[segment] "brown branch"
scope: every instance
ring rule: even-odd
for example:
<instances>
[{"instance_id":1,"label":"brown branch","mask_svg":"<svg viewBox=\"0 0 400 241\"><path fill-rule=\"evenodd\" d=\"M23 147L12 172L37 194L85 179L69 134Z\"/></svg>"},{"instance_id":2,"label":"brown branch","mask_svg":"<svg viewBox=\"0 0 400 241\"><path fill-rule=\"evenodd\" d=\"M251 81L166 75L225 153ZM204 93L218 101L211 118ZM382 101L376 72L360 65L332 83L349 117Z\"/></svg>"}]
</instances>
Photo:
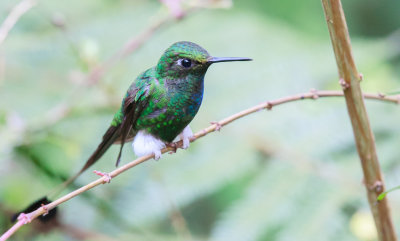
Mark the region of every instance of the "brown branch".
<instances>
[{"instance_id":1,"label":"brown branch","mask_svg":"<svg viewBox=\"0 0 400 241\"><path fill-rule=\"evenodd\" d=\"M386 198L378 204L374 205L380 193L385 190L383 176L381 172L375 145L374 136L371 129L362 94L360 83L362 77L358 72L352 54L350 39L344 14L340 0L322 0L323 6L330 35L335 55L341 81L340 82L343 88L348 111L351 121L358 153L361 161L369 204L373 215L378 235L380 241L393 241L397 240L391 217L390 209Z\"/></svg>"},{"instance_id":2,"label":"brown branch","mask_svg":"<svg viewBox=\"0 0 400 241\"><path fill-rule=\"evenodd\" d=\"M16 23L21 16L38 3L34 0L23 0L17 4L10 12L0 27L0 45L2 44L8 35L9 31L13 28Z\"/></svg>"},{"instance_id":3,"label":"brown branch","mask_svg":"<svg viewBox=\"0 0 400 241\"><path fill-rule=\"evenodd\" d=\"M28 218L19 218L16 224L0 237L0 241L5 241L25 223L29 222L41 215L46 214L48 211L82 193L102 184L107 182L110 177L114 178L122 173L135 166L148 160L152 159L155 155L147 155L139 158L116 169L110 173L64 196L32 212L24 215ZM221 127L227 125L232 122L243 117L265 109L270 110L272 107L295 101L307 99L317 99L320 97L338 97L343 96L343 92L339 91L322 91L312 90L309 92L285 97L270 101L264 102L230 116L218 122L216 122L208 127L194 134L190 141L192 142L208 134L217 130ZM371 94L365 93L364 98L379 100L399 104L400 102L400 95L390 96L386 96L379 94ZM173 151L173 147L163 148L162 153ZM176 143L178 147L182 147L182 140Z\"/></svg>"}]
</instances>

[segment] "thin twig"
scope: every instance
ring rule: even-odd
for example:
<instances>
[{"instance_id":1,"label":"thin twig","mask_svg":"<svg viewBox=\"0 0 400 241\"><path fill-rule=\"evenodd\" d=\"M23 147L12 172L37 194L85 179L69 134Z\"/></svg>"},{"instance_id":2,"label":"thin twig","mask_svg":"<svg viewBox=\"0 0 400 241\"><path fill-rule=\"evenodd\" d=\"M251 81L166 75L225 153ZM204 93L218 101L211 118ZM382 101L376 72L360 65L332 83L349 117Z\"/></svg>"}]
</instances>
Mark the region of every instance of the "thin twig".
<instances>
[{"instance_id":1,"label":"thin twig","mask_svg":"<svg viewBox=\"0 0 400 241\"><path fill-rule=\"evenodd\" d=\"M340 0L322 0L324 10L339 72L340 82L342 86L347 106L348 111L351 121L357 149L361 161L370 209L371 209L378 235L380 241L393 241L397 240L396 235L392 221L389 205L386 198L377 205L375 205L378 195L385 191L384 179L381 171L376 149L373 132L370 125L361 90L360 83L362 76L358 72L352 54L350 39L344 14ZM382 94L378 96L384 97Z\"/></svg>"},{"instance_id":2,"label":"thin twig","mask_svg":"<svg viewBox=\"0 0 400 241\"><path fill-rule=\"evenodd\" d=\"M8 16L6 18L3 23L0 27L0 45L1 45L8 35L9 32L13 27L21 16L38 3L34 0L23 0L17 4L10 12Z\"/></svg>"},{"instance_id":3,"label":"thin twig","mask_svg":"<svg viewBox=\"0 0 400 241\"><path fill-rule=\"evenodd\" d=\"M128 56L145 44L156 32L162 29L162 27L175 21L180 21L190 13L195 12L198 8L193 7L183 11L182 17L176 18L171 15L165 17L152 24L148 27L140 34L137 36L131 37L123 47L116 51L113 55L103 62L94 67L88 74L86 77L89 84L94 84L105 75L105 73L109 70L119 61ZM40 123L41 126L46 126L52 125L65 118L72 112L73 107L71 104L70 100L60 103L49 111L45 116L52 116L44 123ZM80 88L73 93L74 99L80 99L76 97L81 96ZM64 23L56 25L66 34ZM73 44L73 40L69 40L71 48L76 52L76 48ZM42 128L33 128L36 129L44 129ZM69 39L68 34L66 39ZM54 116L54 112L56 113Z\"/></svg>"},{"instance_id":4,"label":"thin twig","mask_svg":"<svg viewBox=\"0 0 400 241\"><path fill-rule=\"evenodd\" d=\"M19 221L15 224L0 237L0 240L3 241L7 240L10 237L22 226L25 224L20 220L17 220Z\"/></svg>"},{"instance_id":5,"label":"thin twig","mask_svg":"<svg viewBox=\"0 0 400 241\"><path fill-rule=\"evenodd\" d=\"M307 99L317 99L320 97L338 97L343 96L343 92L339 91L320 91L312 90L309 92L285 97L270 101L264 102L230 116L194 134L194 136L189 140L192 142L210 133L215 131L220 127L227 125L232 122L243 117L265 109L270 110L272 107L295 101ZM34 220L39 216L44 214L48 211L82 193L104 183L108 177L104 176L66 195L26 215L30 220ZM135 166L148 160L152 159L155 155L147 155L141 157L114 170L107 176L114 178L122 173ZM364 98L379 100L399 104L400 95L390 96L384 96L377 94L371 94L365 93ZM4 241L22 226L21 220L20 220L2 236L0 237L0 241ZM162 153L173 151L173 147L163 148ZM182 141L176 143L177 148L182 146Z\"/></svg>"},{"instance_id":6,"label":"thin twig","mask_svg":"<svg viewBox=\"0 0 400 241\"><path fill-rule=\"evenodd\" d=\"M189 13L193 11L199 9L197 8L193 7L186 10L182 13L179 18L171 14L159 20L151 25L146 29L139 35L132 38L120 49L105 61L97 66L89 73L88 77L90 84L96 83L105 73L107 71L115 64L120 60L125 57L129 55L133 52L139 48L152 36L162 27L175 21L181 21Z\"/></svg>"}]
</instances>

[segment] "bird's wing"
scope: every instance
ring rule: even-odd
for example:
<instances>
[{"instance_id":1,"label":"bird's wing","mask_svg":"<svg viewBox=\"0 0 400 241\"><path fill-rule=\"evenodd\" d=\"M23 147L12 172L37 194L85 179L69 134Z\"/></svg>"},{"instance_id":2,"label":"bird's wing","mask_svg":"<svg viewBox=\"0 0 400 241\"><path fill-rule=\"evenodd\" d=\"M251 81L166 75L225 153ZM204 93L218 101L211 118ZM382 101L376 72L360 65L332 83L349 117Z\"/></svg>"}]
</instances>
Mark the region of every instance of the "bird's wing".
<instances>
[{"instance_id":1,"label":"bird's wing","mask_svg":"<svg viewBox=\"0 0 400 241\"><path fill-rule=\"evenodd\" d=\"M125 99L122 106L123 118L120 124L119 136L113 140L113 143L117 142L121 143L120 149L116 163L117 167L119 164L124 144L126 141L134 136L133 131L134 126L142 111L147 104L148 103L147 98L149 95L149 85L145 84L139 89L134 89L132 94L128 94Z\"/></svg>"}]
</instances>

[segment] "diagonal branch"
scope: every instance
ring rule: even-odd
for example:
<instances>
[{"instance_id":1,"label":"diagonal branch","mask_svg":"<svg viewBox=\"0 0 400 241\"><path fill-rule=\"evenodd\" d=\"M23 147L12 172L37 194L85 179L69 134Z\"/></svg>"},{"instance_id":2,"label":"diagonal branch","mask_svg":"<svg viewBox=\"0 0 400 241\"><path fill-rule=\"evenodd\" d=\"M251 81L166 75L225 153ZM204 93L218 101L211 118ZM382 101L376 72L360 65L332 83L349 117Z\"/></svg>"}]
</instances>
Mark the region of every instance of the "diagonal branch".
<instances>
[{"instance_id":1,"label":"diagonal branch","mask_svg":"<svg viewBox=\"0 0 400 241\"><path fill-rule=\"evenodd\" d=\"M0 237L0 241L5 241L22 226L40 216L45 214L59 205L101 184L109 182L110 178L114 178L129 169L153 158L155 155L147 155L139 158L116 169L110 173L54 201L30 213L23 215L16 224ZM210 133L218 130L223 126L230 124L234 121L251 114L265 109L270 110L275 106L291 102L307 99L317 99L320 97L339 97L343 96L343 91L323 91L311 90L310 92L284 97L271 101L267 101L244 110L219 121L200 131L194 134L190 141L192 142ZM362 95L366 98L399 104L400 104L400 95L388 96L380 94L370 94L366 93ZM174 151L173 147L163 148L162 153ZM182 146L182 140L176 143L178 148Z\"/></svg>"},{"instance_id":2,"label":"diagonal branch","mask_svg":"<svg viewBox=\"0 0 400 241\"><path fill-rule=\"evenodd\" d=\"M0 45L3 43L7 36L9 32L13 27L21 16L30 9L38 3L34 0L23 0L15 6L11 11L4 21L0 27Z\"/></svg>"},{"instance_id":3,"label":"diagonal branch","mask_svg":"<svg viewBox=\"0 0 400 241\"><path fill-rule=\"evenodd\" d=\"M371 129L361 90L360 83L362 76L358 72L352 54L350 39L344 14L340 0L322 0L324 10L339 72L340 80L346 101L348 111L351 121L357 149L361 162L368 199L377 230L378 236L380 241L395 241L397 240L392 221L390 209L386 198L376 205L375 203L379 194L385 191L383 176L381 172L375 145L374 136Z\"/></svg>"}]
</instances>

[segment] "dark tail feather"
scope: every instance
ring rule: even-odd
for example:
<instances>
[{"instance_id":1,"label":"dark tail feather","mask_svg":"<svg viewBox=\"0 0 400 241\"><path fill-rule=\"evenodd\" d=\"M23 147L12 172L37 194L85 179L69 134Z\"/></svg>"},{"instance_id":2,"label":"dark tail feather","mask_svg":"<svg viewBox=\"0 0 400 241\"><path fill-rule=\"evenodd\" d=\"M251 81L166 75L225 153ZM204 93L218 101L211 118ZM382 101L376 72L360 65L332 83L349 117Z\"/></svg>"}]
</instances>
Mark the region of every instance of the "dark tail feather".
<instances>
[{"instance_id":1,"label":"dark tail feather","mask_svg":"<svg viewBox=\"0 0 400 241\"><path fill-rule=\"evenodd\" d=\"M98 160L102 157L103 153L104 154L120 135L120 125L116 126L110 126L109 128L104 135L102 141L99 145L95 151L90 157L80 171L61 184L60 185L60 186L56 188L56 190L52 192L52 195L57 195L59 192L63 190L73 182L85 171L91 166Z\"/></svg>"},{"instance_id":2,"label":"dark tail feather","mask_svg":"<svg viewBox=\"0 0 400 241\"><path fill-rule=\"evenodd\" d=\"M96 162L108 149L111 145L117 141L121 143L121 145L116 164L118 166L119 162L120 162L123 146L125 142L128 138L133 126L132 125L136 122L138 115L136 112L136 108L137 108L135 100L136 93L131 93L124 101L123 111L124 117L122 121L119 125L115 126L110 126L104 135L102 141L96 150L77 174L70 178L65 182L61 186L62 190L71 183L81 174Z\"/></svg>"},{"instance_id":3,"label":"dark tail feather","mask_svg":"<svg viewBox=\"0 0 400 241\"><path fill-rule=\"evenodd\" d=\"M119 165L123 147L125 142L127 139L132 129L132 124L136 122L135 118L137 118L137 115L135 115L135 111L136 106L131 104L135 102L130 101L130 99L125 100L124 109L125 116L122 123L120 125L120 132L119 130L120 135L120 139L121 145L116 164L117 167ZM130 104L126 104L128 103L132 103Z\"/></svg>"},{"instance_id":4,"label":"dark tail feather","mask_svg":"<svg viewBox=\"0 0 400 241\"><path fill-rule=\"evenodd\" d=\"M125 142L129 133L131 130L131 126L130 126L126 128L121 128L121 144L120 149L116 163L116 168L119 165L120 161L123 148Z\"/></svg>"},{"instance_id":5,"label":"dark tail feather","mask_svg":"<svg viewBox=\"0 0 400 241\"><path fill-rule=\"evenodd\" d=\"M123 146L125 144L121 143L120 151L119 152L116 163L116 167L119 165L121 157Z\"/></svg>"},{"instance_id":6,"label":"dark tail feather","mask_svg":"<svg viewBox=\"0 0 400 241\"><path fill-rule=\"evenodd\" d=\"M79 172L79 174L83 173L86 170L102 157L102 156L109 148L118 138L120 135L120 125L116 126L110 126L106 133L104 134L102 142L101 142L96 150L90 157L82 168Z\"/></svg>"},{"instance_id":7,"label":"dark tail feather","mask_svg":"<svg viewBox=\"0 0 400 241\"><path fill-rule=\"evenodd\" d=\"M99 145L95 152L93 153L79 172L61 184L45 197L30 204L29 208L33 209L31 211L35 210L36 208L41 207L38 205L49 203L47 196L51 197L52 196L56 196L68 186L76 179L86 170L102 157L102 156L115 141L120 137L121 133L121 126L119 125L117 126L110 126L106 133L104 135L102 141ZM46 217L49 216L49 220L55 216L55 209L53 209ZM127 135L122 136L124 142ZM40 216L39 219L42 221L47 219L42 220ZM119 156L120 159L121 152Z\"/></svg>"}]
</instances>

